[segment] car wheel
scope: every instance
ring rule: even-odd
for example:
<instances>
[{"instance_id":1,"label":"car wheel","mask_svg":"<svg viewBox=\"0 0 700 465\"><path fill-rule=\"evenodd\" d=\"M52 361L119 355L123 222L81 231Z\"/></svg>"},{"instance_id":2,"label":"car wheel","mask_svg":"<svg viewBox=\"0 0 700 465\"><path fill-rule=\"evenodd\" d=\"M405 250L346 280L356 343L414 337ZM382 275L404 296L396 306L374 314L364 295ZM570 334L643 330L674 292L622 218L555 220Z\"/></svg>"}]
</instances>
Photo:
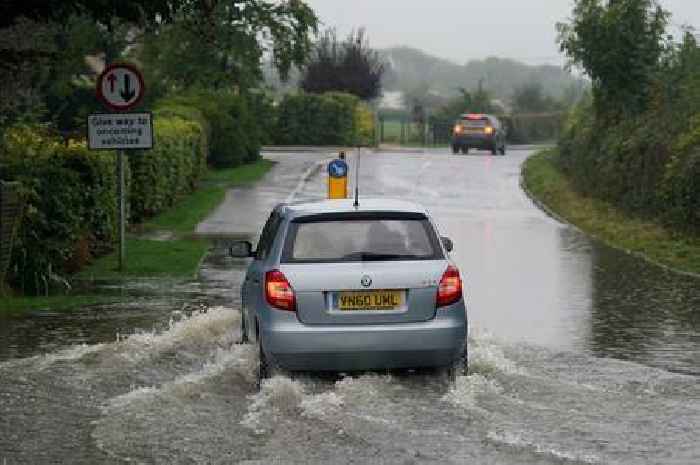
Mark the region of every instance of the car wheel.
<instances>
[{"instance_id":1,"label":"car wheel","mask_svg":"<svg viewBox=\"0 0 700 465\"><path fill-rule=\"evenodd\" d=\"M461 149L462 154L467 155L469 152L469 147L465 146L464 145Z\"/></svg>"},{"instance_id":2,"label":"car wheel","mask_svg":"<svg viewBox=\"0 0 700 465\"><path fill-rule=\"evenodd\" d=\"M273 361L267 358L264 352L263 347L262 337L260 333L258 333L257 344L258 347L259 359L257 377L257 388L260 389L264 380L268 379L281 374L282 372Z\"/></svg>"},{"instance_id":3,"label":"car wheel","mask_svg":"<svg viewBox=\"0 0 700 465\"><path fill-rule=\"evenodd\" d=\"M446 369L446 374L448 379L450 383L455 383L458 376L466 376L468 373L468 352L467 343L465 339L463 354L452 364L453 365Z\"/></svg>"},{"instance_id":4,"label":"car wheel","mask_svg":"<svg viewBox=\"0 0 700 465\"><path fill-rule=\"evenodd\" d=\"M456 145L453 145L452 148L452 153L456 155L457 154L459 153L460 149L460 147Z\"/></svg>"},{"instance_id":5,"label":"car wheel","mask_svg":"<svg viewBox=\"0 0 700 465\"><path fill-rule=\"evenodd\" d=\"M239 344L249 344L250 341L248 336L246 320L246 316L244 312L241 312L240 336L240 340Z\"/></svg>"}]
</instances>

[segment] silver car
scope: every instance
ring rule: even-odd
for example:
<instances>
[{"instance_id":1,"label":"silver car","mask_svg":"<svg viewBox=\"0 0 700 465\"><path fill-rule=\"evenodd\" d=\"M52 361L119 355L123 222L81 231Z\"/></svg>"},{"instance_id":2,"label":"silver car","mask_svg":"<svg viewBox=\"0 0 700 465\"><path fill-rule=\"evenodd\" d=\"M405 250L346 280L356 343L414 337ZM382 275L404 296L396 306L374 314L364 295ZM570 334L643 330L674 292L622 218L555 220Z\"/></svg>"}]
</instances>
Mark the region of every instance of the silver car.
<instances>
[{"instance_id":1,"label":"silver car","mask_svg":"<svg viewBox=\"0 0 700 465\"><path fill-rule=\"evenodd\" d=\"M449 239L440 237L427 211L417 204L388 199L363 199L356 208L351 200L336 200L280 205L274 209L264 227L255 252L250 242L239 242L232 245L230 252L233 257L252 257L242 288L241 334L244 343L257 343L260 355L259 374L261 378L272 376L277 370L302 371L333 371L342 372L407 368L443 368L453 374L465 367L467 354L466 340L467 328L466 310L459 271L447 256L453 245Z\"/></svg>"}]
</instances>

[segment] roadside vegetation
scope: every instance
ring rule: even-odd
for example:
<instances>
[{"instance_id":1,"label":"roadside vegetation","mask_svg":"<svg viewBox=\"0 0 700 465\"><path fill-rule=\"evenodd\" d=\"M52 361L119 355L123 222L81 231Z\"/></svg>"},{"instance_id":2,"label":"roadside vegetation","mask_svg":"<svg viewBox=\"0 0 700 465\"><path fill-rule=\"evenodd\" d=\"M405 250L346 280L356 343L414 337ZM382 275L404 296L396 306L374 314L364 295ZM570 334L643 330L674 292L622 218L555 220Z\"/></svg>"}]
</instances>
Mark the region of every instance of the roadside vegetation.
<instances>
[{"instance_id":1,"label":"roadside vegetation","mask_svg":"<svg viewBox=\"0 0 700 465\"><path fill-rule=\"evenodd\" d=\"M95 77L107 62L132 61L145 71L147 95L140 109L154 112L155 149L129 153L127 167L127 206L130 229L128 275L192 275L203 255L206 244L183 237L220 202L229 187L258 179L272 166L260 158L260 147L270 139L273 105L263 90L260 58L267 51L280 75L285 77L293 66L301 66L311 52L318 21L313 11L302 1L283 3L244 1L233 3L217 0L208 2L127 0L105 10L82 0L73 0L45 6L30 4L4 11L0 23L0 77L6 84L0 90L0 178L2 182L2 244L0 262L1 295L0 308L9 308L34 296L75 297L78 303L85 297L67 296L71 280L82 272L99 277L117 277L113 261L117 230L115 153L89 151L84 140L86 115L102 110L94 97ZM137 233L150 229L168 230L174 236L167 243L141 240Z\"/></svg>"},{"instance_id":2,"label":"roadside vegetation","mask_svg":"<svg viewBox=\"0 0 700 465\"><path fill-rule=\"evenodd\" d=\"M523 173L525 185L529 192L549 209L565 220L575 225L588 234L612 246L643 255L653 261L675 269L700 274L700 238L695 235L680 232L649 219L634 216L609 202L579 193L574 187L569 177L560 170L561 159L558 150L554 149L541 152L529 158L524 164Z\"/></svg>"},{"instance_id":3,"label":"roadside vegetation","mask_svg":"<svg viewBox=\"0 0 700 465\"><path fill-rule=\"evenodd\" d=\"M526 182L533 192L556 212L611 244L642 253L653 259L684 270L700 272L700 126L700 47L689 31L678 44L666 32L670 16L653 0L630 0L606 3L595 0L577 0L571 23L559 25L561 48L569 57L573 65L581 67L592 78L592 94L577 105L566 122L555 155L537 157L526 164L525 172Z\"/></svg>"}]
</instances>

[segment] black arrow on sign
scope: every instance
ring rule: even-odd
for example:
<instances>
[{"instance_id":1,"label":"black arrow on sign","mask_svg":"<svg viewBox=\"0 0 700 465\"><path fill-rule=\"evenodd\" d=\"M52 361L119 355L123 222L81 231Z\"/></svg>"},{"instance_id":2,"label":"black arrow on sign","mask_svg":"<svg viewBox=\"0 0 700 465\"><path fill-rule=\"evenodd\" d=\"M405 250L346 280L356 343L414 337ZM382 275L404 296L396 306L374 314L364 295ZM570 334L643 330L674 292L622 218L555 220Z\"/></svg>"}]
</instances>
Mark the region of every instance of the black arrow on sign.
<instances>
[{"instance_id":1,"label":"black arrow on sign","mask_svg":"<svg viewBox=\"0 0 700 465\"><path fill-rule=\"evenodd\" d=\"M120 95L124 101L124 102L128 102L132 100L136 94L135 90L131 88L131 80L129 74L124 74L124 88L120 91Z\"/></svg>"}]
</instances>

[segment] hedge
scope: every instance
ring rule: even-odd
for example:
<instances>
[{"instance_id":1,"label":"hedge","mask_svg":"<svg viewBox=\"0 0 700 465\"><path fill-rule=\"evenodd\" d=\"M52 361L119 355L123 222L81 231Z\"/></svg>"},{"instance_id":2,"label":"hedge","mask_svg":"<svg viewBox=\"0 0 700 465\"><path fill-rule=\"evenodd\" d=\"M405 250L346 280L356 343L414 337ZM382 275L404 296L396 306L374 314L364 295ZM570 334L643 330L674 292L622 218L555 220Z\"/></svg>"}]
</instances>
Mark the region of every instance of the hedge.
<instances>
[{"instance_id":1,"label":"hedge","mask_svg":"<svg viewBox=\"0 0 700 465\"><path fill-rule=\"evenodd\" d=\"M374 138L374 118L371 110L356 97L345 93L332 92L323 94L294 94L285 96L277 108L276 121L272 142L279 145L347 145L366 144Z\"/></svg>"},{"instance_id":2,"label":"hedge","mask_svg":"<svg viewBox=\"0 0 700 465\"><path fill-rule=\"evenodd\" d=\"M66 145L59 139L45 132L25 127L18 127L6 132L1 169L5 180L20 181L25 205L15 241L8 275L10 284L25 293L44 294L56 285L64 286L63 274L75 271L84 265L92 255L101 253L112 246L116 229L116 169L113 152L90 152L84 143L70 143Z\"/></svg>"},{"instance_id":3,"label":"hedge","mask_svg":"<svg viewBox=\"0 0 700 465\"><path fill-rule=\"evenodd\" d=\"M218 168L233 167L259 159L264 134L259 128L270 123L263 112L251 111L249 107L259 110L265 109L265 105L256 96L243 96L223 91L192 91L186 94L168 97L156 103L155 108L157 112L172 112L183 108L190 108L197 109L201 113L208 123L209 152L208 161L210 165Z\"/></svg>"},{"instance_id":4,"label":"hedge","mask_svg":"<svg viewBox=\"0 0 700 465\"><path fill-rule=\"evenodd\" d=\"M164 111L155 113L154 123L155 141L153 150L130 152L129 161L132 177L129 198L131 221L138 223L172 206L179 198L192 192L196 187L206 168L207 147L206 128L198 121L186 120L178 116L166 116Z\"/></svg>"},{"instance_id":5,"label":"hedge","mask_svg":"<svg viewBox=\"0 0 700 465\"><path fill-rule=\"evenodd\" d=\"M3 179L21 182L25 207L13 249L8 277L11 286L27 294L46 294L56 285L65 285L64 275L78 271L93 258L112 250L116 240L117 220L117 182L115 153L110 151L89 151L84 142L64 143L62 139L38 128L15 127L5 133L2 164ZM196 112L181 108L179 114L156 111L154 120L155 142L154 150L130 152L126 169L128 209L131 222L139 222L168 208L181 197L193 191L206 169L207 143L206 130Z\"/></svg>"},{"instance_id":6,"label":"hedge","mask_svg":"<svg viewBox=\"0 0 700 465\"><path fill-rule=\"evenodd\" d=\"M652 111L635 118L604 122L597 120L594 116L592 105L588 103L579 107L570 117L559 143L561 167L572 181L574 186L582 193L608 201L631 213L658 221L673 228L700 234L700 135L700 114L685 121L681 118L670 119L666 116Z\"/></svg>"},{"instance_id":7,"label":"hedge","mask_svg":"<svg viewBox=\"0 0 700 465\"><path fill-rule=\"evenodd\" d=\"M117 221L116 164L114 151L89 151L84 141L66 141L42 127L17 126L3 129L0 145L0 169L3 181L19 181L25 206L13 249L7 276L13 288L27 294L46 294L55 286L68 286L63 276L79 270L93 258L112 250L116 240ZM257 160L265 133L262 129L271 119L269 102L262 96L241 96L228 92L198 91L161 100L154 105L154 146L152 150L130 152L126 166L127 206L130 223L140 222L169 208L180 198L194 191L207 169L207 162L216 167L230 167Z\"/></svg>"}]
</instances>

